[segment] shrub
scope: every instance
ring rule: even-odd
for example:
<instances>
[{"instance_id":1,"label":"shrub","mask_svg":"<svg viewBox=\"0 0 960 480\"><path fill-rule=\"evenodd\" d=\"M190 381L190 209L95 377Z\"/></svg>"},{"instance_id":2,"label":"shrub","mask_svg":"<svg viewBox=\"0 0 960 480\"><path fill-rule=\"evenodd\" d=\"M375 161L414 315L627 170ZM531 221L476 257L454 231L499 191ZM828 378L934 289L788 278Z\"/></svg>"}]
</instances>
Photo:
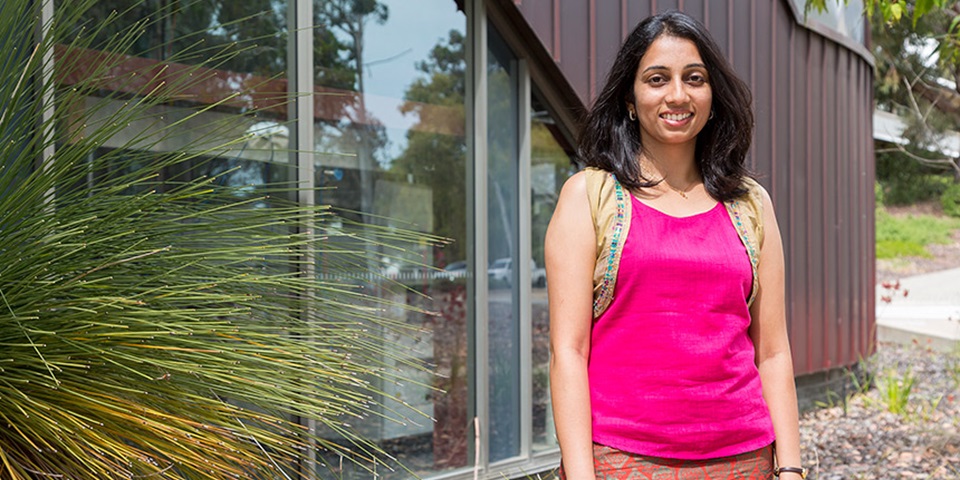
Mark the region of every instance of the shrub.
<instances>
[{"instance_id":1,"label":"shrub","mask_svg":"<svg viewBox=\"0 0 960 480\"><path fill-rule=\"evenodd\" d=\"M942 193L940 197L941 204L945 213L953 217L960 217L960 183L951 186Z\"/></svg>"},{"instance_id":2,"label":"shrub","mask_svg":"<svg viewBox=\"0 0 960 480\"><path fill-rule=\"evenodd\" d=\"M897 152L877 153L876 164L876 177L883 189L883 200L885 205L907 205L925 201L936 200L943 191L953 183L952 175L943 170L923 165Z\"/></svg>"},{"instance_id":3,"label":"shrub","mask_svg":"<svg viewBox=\"0 0 960 480\"><path fill-rule=\"evenodd\" d=\"M923 175L914 177L909 181L887 182L881 182L883 189L883 198L886 205L907 205L937 199L950 185L952 181L949 177L942 175Z\"/></svg>"}]
</instances>

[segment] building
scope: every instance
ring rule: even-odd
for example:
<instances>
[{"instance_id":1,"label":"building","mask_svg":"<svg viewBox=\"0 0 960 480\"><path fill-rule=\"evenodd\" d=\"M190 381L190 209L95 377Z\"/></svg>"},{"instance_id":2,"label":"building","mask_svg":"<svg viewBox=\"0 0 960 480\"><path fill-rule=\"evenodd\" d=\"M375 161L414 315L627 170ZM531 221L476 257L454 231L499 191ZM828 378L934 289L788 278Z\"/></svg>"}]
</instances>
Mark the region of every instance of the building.
<instances>
[{"instance_id":1,"label":"building","mask_svg":"<svg viewBox=\"0 0 960 480\"><path fill-rule=\"evenodd\" d=\"M216 65L209 79L196 83L185 103L166 107L161 121L174 125L180 109L213 106L202 122L182 126L152 148L166 152L222 135L248 135L249 141L223 154L216 168L236 168L227 181L248 185L296 181L311 190L300 201L333 204L354 220L378 226L401 226L450 239L444 248L420 247L397 253L371 248L371 255L383 259L383 275L412 288L408 291L382 290L399 304L428 308L436 315L411 314L402 308L386 313L428 332L407 347L437 365L438 376L382 386L427 415L404 414L408 421L369 418L361 428L419 476L432 478L504 478L555 467L559 454L552 430L547 371L549 322L543 276L543 234L564 179L576 170L575 147L578 119L598 90L619 43L639 19L660 10L681 9L703 20L755 92L757 138L749 160L776 203L787 251L789 324L802 394L810 399L873 349L874 332L872 67L859 14L803 18L802 0L382 0L361 3L348 0L204 1L149 26L131 54L131 62L190 62L177 56L191 40L177 40L184 32L203 31L208 46L241 44L242 52ZM94 8L101 14L119 9L132 22L168 8L165 2L142 2L128 11L129 1L103 0ZM378 472L387 478L409 478L408 472ZM367 478L368 472L345 472L345 478ZM142 85L119 85L133 93Z\"/></svg>"}]
</instances>

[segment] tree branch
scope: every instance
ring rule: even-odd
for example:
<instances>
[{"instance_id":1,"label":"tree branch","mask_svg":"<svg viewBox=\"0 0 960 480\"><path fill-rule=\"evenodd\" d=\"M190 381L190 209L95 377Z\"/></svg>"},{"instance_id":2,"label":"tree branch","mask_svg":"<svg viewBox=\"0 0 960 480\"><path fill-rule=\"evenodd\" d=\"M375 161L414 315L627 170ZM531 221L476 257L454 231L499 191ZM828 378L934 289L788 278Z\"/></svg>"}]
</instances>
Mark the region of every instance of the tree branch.
<instances>
[{"instance_id":1,"label":"tree branch","mask_svg":"<svg viewBox=\"0 0 960 480\"><path fill-rule=\"evenodd\" d=\"M883 152L888 152L897 151L924 165L939 167L950 167L957 178L960 178L960 158L953 158L945 157L933 159L925 158L917 155L909 151L903 146L898 144L894 144L894 148L881 150Z\"/></svg>"}]
</instances>

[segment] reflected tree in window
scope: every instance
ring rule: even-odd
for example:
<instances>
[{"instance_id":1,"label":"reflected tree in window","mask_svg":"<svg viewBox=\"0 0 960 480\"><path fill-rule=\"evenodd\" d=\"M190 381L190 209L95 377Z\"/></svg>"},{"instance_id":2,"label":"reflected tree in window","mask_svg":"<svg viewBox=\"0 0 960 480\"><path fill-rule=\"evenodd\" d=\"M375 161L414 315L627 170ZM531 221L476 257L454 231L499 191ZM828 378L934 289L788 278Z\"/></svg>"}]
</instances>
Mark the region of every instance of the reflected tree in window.
<instances>
[{"instance_id":1,"label":"reflected tree in window","mask_svg":"<svg viewBox=\"0 0 960 480\"><path fill-rule=\"evenodd\" d=\"M102 0L95 3L85 15L81 25L88 29L102 28L97 37L104 40L123 33L136 24L142 27L143 33L126 53L135 56L162 60L172 58L185 51L192 52L191 56L178 58L188 63L202 62L211 49L235 44L239 49L238 53L222 64L221 68L264 76L284 74L287 68L286 33L287 0L247 0L240 2L217 0ZM116 15L118 19L100 28L102 19Z\"/></svg>"},{"instance_id":2,"label":"reflected tree in window","mask_svg":"<svg viewBox=\"0 0 960 480\"><path fill-rule=\"evenodd\" d=\"M323 0L315 7L316 15L315 23L323 32L316 37L330 42L316 50L330 57L339 58L338 66L345 66L349 69L334 73L340 87L357 93L348 95L345 102L340 102L340 112L330 112L327 118L338 119L328 122L333 131L329 131L340 151L354 152L357 158L359 181L355 190L342 192L360 200L360 205L352 205L348 207L370 214L374 210L375 176L379 166L375 154L387 144L387 138L382 124L371 115L366 105L365 71L364 52L366 24L372 21L382 25L389 17L388 7L375 0ZM329 86L322 79L320 85Z\"/></svg>"},{"instance_id":3,"label":"reflected tree in window","mask_svg":"<svg viewBox=\"0 0 960 480\"><path fill-rule=\"evenodd\" d=\"M434 47L427 58L416 65L422 75L407 87L401 112L416 116L417 124L406 133L407 144L405 150L391 163L390 174L428 189L432 194L433 233L452 240L451 244L434 252L434 263L441 267L462 261L466 258L466 146L463 128L465 124L465 39L462 32L452 29L443 40ZM464 466L467 462L467 394L466 290L464 277L456 277L451 280L431 283L429 292L440 315L427 319L433 335L433 360L437 366L437 391L433 396L435 425L432 437L433 468L443 469Z\"/></svg>"},{"instance_id":4,"label":"reflected tree in window","mask_svg":"<svg viewBox=\"0 0 960 480\"><path fill-rule=\"evenodd\" d=\"M80 52L92 61L103 55L121 54L118 75L136 70L167 72L164 82L188 70L190 65L205 64L192 74L197 79L184 87L177 101L154 109L158 122L155 129L185 117L190 108L200 107L209 109L196 124L183 126L169 141L151 148L155 154L182 149L186 144L203 145L221 143L224 138L251 135L250 140L232 151L224 152L213 162L195 162L205 167L186 172L161 172L161 180L176 174L184 178L228 171L233 172L218 178L221 184L262 186L292 180L287 152L289 135L285 122L288 97L286 76L287 66L287 0L251 0L243 2L229 2L221 0L103 0L92 3L75 24L76 33L93 32L92 48ZM151 88L144 77L143 82L132 81L108 86L88 98L88 104L113 93L138 97ZM108 54L104 47L114 38L127 35L136 37L121 50L110 49ZM80 82L81 78L67 78L66 83ZM81 110L90 106L77 105Z\"/></svg>"},{"instance_id":5,"label":"reflected tree in window","mask_svg":"<svg viewBox=\"0 0 960 480\"><path fill-rule=\"evenodd\" d=\"M433 213L436 224L435 234L452 239L464 239L466 235L465 216L463 210L450 207L466 202L465 168L466 148L462 130L465 121L464 104L465 81L464 38L462 31L450 30L447 39L435 46L428 59L417 64L417 68L424 76L415 80L406 90L402 112L419 118L417 125L407 132L407 148L392 163L391 172L403 177L410 176L415 184L426 185L433 193ZM465 244L460 241L447 246L439 257L442 266L466 258Z\"/></svg>"}]
</instances>

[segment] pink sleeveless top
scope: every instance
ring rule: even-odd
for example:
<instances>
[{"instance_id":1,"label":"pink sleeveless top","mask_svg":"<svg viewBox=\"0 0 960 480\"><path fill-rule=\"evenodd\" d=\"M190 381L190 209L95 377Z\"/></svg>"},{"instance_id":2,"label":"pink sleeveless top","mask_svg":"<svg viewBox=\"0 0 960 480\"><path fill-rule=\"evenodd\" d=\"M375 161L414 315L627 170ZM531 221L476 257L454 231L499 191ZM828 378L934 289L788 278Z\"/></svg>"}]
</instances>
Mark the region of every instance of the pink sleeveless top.
<instances>
[{"instance_id":1,"label":"pink sleeveless top","mask_svg":"<svg viewBox=\"0 0 960 480\"><path fill-rule=\"evenodd\" d=\"M754 348L747 331L751 320L747 303L752 287L752 271L748 255L721 202L705 213L681 218L669 216L632 197L632 223L623 247L613 300L608 309L594 321L588 369L594 442L625 451L657 457L697 460L741 454L769 445L775 439L769 412L762 395Z\"/></svg>"}]
</instances>

